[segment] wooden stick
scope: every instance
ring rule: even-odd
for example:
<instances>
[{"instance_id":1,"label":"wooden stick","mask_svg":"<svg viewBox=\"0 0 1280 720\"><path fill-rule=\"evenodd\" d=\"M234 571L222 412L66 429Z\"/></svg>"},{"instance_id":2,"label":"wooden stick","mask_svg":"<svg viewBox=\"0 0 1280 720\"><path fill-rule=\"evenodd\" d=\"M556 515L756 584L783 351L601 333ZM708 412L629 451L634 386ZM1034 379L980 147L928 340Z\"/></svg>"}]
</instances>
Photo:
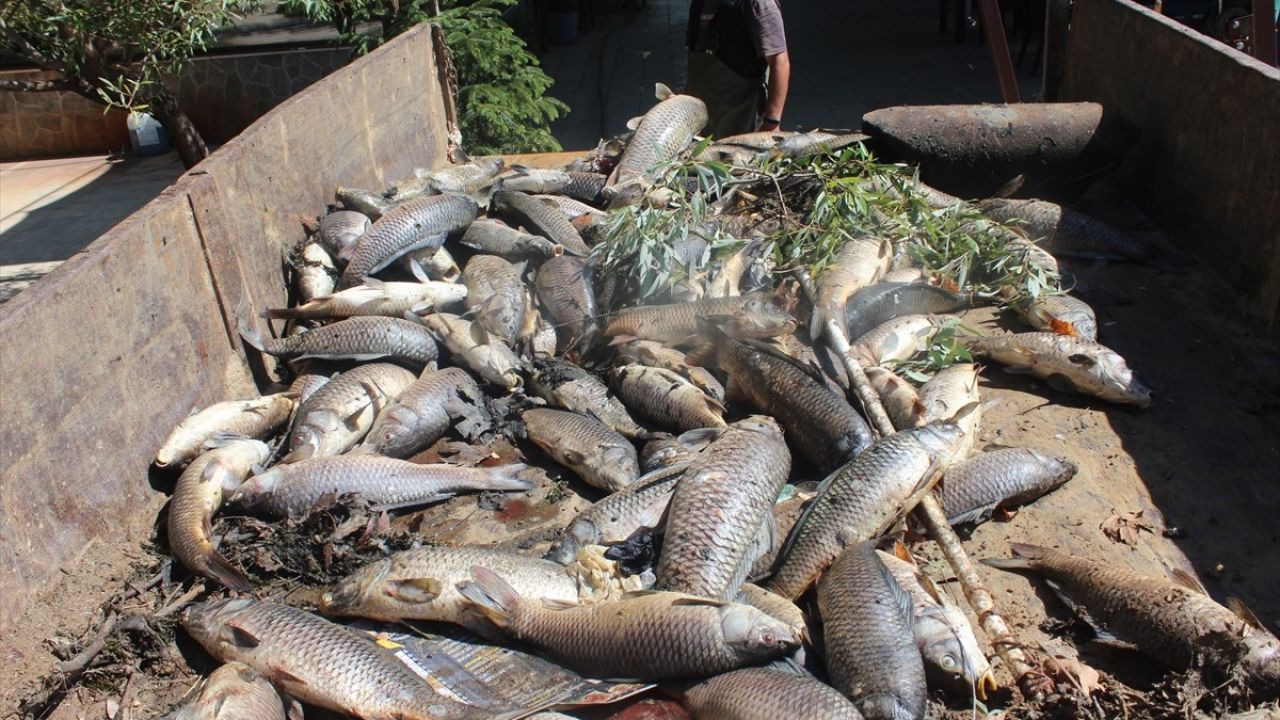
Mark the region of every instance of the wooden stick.
<instances>
[{"instance_id":1,"label":"wooden stick","mask_svg":"<svg viewBox=\"0 0 1280 720\"><path fill-rule=\"evenodd\" d=\"M1029 662L1022 647L1012 635L997 610L990 593L986 590L933 493L928 493L922 499L920 505L925 525L931 538L938 544L956 575L971 607L995 649L1015 678L1024 696L1032 701L1042 701L1053 684ZM877 394L871 386L862 367L851 354L845 331L834 318L828 318L824 327L827 342L840 357L869 420L883 438L893 434L895 430ZM794 273L812 303L816 297L815 287L807 272L802 267Z\"/></svg>"}]
</instances>

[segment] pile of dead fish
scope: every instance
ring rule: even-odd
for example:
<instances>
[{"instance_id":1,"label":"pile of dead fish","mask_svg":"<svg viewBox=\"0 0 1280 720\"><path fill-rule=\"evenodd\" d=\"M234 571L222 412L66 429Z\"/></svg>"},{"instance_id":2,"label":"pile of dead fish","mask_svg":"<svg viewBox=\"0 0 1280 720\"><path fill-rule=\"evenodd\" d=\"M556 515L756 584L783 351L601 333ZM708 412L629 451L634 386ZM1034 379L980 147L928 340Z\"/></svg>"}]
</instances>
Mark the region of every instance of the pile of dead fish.
<instances>
[{"instance_id":1,"label":"pile of dead fish","mask_svg":"<svg viewBox=\"0 0 1280 720\"><path fill-rule=\"evenodd\" d=\"M299 253L295 306L259 309L242 319L245 341L287 362L293 384L271 395L216 404L183 420L158 452L157 465L182 469L168 514L168 543L180 563L234 592L190 607L182 625L215 659L226 663L193 706L249 707L236 717L283 718L288 698L360 718L462 718L486 715L438 691L387 649L332 618L456 622L500 643L517 643L585 676L664 683L696 718L921 718L931 685L982 695L994 688L993 671L967 619L893 540L919 498L933 491L952 523L981 523L1000 508L1032 501L1073 477L1076 464L1029 449L974 450L981 413L977 366L953 365L919 387L889 369L920 352L944 318L970 301L902 263L886 239L852 238L816 282L816 298L787 311L774 302L779 276L750 281L742 258L720 268L695 301L637 306L627 303L627 278L601 274L591 252L609 207L645 201L652 167L687 150L707 119L700 100L665 94L624 143L607 145L565 170L504 169L500 160L478 159L408 179L383 192L339 189L338 203ZM423 546L384 557L328 589L318 613L254 598L254 583L214 549L214 517L223 506L270 520L305 514L324 497L357 495L374 507L399 512L469 492L523 492L540 471L523 463L472 467L409 460L448 435L474 439L495 432L512 434L532 464L570 469L598 501L569 524L541 558L480 547ZM1096 623L1171 666L1238 672L1262 690L1280 681L1280 642L1195 590L1040 547L1018 545L997 567L1034 570L1048 578ZM972 339L973 352L1073 391L1145 407L1151 397L1118 355L1097 342L1093 311L1077 299L1055 294L1020 309L1035 332ZM986 203L993 214L1025 217L1049 250L1090 243L1121 256L1139 252L1095 234L1096 227L1054 204L1001 200ZM851 392L843 362L818 338L827 319L839 323L899 432L878 437ZM772 133L724 139L708 150L748 165L759 156L832 152L854 136ZM799 501L804 480L820 480L800 517L774 510ZM607 568L594 579L580 571L586 557ZM267 331L270 319L287 320L278 337Z\"/></svg>"}]
</instances>

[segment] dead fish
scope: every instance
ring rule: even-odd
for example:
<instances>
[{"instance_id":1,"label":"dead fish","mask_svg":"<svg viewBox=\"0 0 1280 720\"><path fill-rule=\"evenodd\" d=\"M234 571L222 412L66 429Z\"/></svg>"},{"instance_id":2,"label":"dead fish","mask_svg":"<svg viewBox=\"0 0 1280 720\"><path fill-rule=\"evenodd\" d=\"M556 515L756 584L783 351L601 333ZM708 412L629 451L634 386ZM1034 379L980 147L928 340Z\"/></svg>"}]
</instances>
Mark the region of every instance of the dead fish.
<instances>
[{"instance_id":1,"label":"dead fish","mask_svg":"<svg viewBox=\"0 0 1280 720\"><path fill-rule=\"evenodd\" d=\"M494 179L504 168L504 159L497 156L474 158L460 164L447 166L427 173L419 177L398 183L386 193L390 200L401 202L424 195L447 193L457 193L465 195L475 194L494 183Z\"/></svg>"},{"instance_id":2,"label":"dead fish","mask_svg":"<svg viewBox=\"0 0 1280 720\"><path fill-rule=\"evenodd\" d=\"M483 394L473 378L463 369L454 367L441 370L429 370L379 411L361 447L380 455L396 458L407 458L429 447L442 437L452 424L460 421L460 430L465 437L471 438L488 429L493 424Z\"/></svg>"},{"instance_id":3,"label":"dead fish","mask_svg":"<svg viewBox=\"0 0 1280 720\"><path fill-rule=\"evenodd\" d=\"M338 273L333 259L320 243L313 242L305 245L300 253L296 266L298 277L298 292L304 302L331 294L334 290Z\"/></svg>"},{"instance_id":4,"label":"dead fish","mask_svg":"<svg viewBox=\"0 0 1280 720\"><path fill-rule=\"evenodd\" d=\"M1000 222L1021 221L1030 238L1043 248L1054 254L1087 258L1122 259L1148 259L1154 255L1154 248L1136 237L1082 213L1049 201L1033 199L1021 200L993 198L977 202L976 207L987 216Z\"/></svg>"},{"instance_id":5,"label":"dead fish","mask_svg":"<svg viewBox=\"0 0 1280 720\"><path fill-rule=\"evenodd\" d=\"M295 377L289 387L288 392L297 395L295 408L301 405L317 390L329 382L334 373L324 368L309 367Z\"/></svg>"},{"instance_id":6,"label":"dead fish","mask_svg":"<svg viewBox=\"0 0 1280 720\"><path fill-rule=\"evenodd\" d=\"M481 252L500 256L509 260L533 259L538 260L559 256L564 253L564 248L541 236L528 234L515 229L496 219L481 218L472 223L460 240L461 244Z\"/></svg>"},{"instance_id":7,"label":"dead fish","mask_svg":"<svg viewBox=\"0 0 1280 720\"><path fill-rule=\"evenodd\" d=\"M800 133L793 131L774 130L776 131L757 131L737 134L718 139L715 144L735 145L756 150L767 150L773 148L781 141Z\"/></svg>"},{"instance_id":8,"label":"dead fish","mask_svg":"<svg viewBox=\"0 0 1280 720\"><path fill-rule=\"evenodd\" d=\"M659 425L682 431L711 427L725 427L724 406L678 374L665 369L640 365L627 365L614 368L610 371L611 385L626 406L634 410L643 418Z\"/></svg>"},{"instance_id":9,"label":"dead fish","mask_svg":"<svg viewBox=\"0 0 1280 720\"><path fill-rule=\"evenodd\" d=\"M765 250L765 241L758 237L744 244L737 251L719 261L718 268L706 285L706 296L712 298L737 296L741 294L740 281L755 260Z\"/></svg>"},{"instance_id":10,"label":"dead fish","mask_svg":"<svg viewBox=\"0 0 1280 720\"><path fill-rule=\"evenodd\" d=\"M367 215L353 210L336 210L322 217L319 222L317 236L320 242L327 251L333 255L338 255L343 249L357 241L371 226L371 220Z\"/></svg>"},{"instance_id":11,"label":"dead fish","mask_svg":"<svg viewBox=\"0 0 1280 720\"><path fill-rule=\"evenodd\" d=\"M925 424L944 421L954 421L965 434L956 457L963 459L970 453L977 439L978 429L981 419L981 406L979 401L978 366L971 363L959 363L943 369L921 387L919 397L924 410L923 419Z\"/></svg>"},{"instance_id":12,"label":"dead fish","mask_svg":"<svg viewBox=\"0 0 1280 720\"><path fill-rule=\"evenodd\" d=\"M287 446L290 452L280 462L290 462L319 456L340 454L357 445L370 429L378 410L413 383L416 377L413 372L392 363L367 363L337 376L318 389L304 402L300 404L294 418Z\"/></svg>"},{"instance_id":13,"label":"dead fish","mask_svg":"<svg viewBox=\"0 0 1280 720\"><path fill-rule=\"evenodd\" d=\"M301 359L311 358L342 359L365 361L384 358L402 360L421 365L434 361L439 354L435 337L419 324L399 318L375 316L358 316L325 325L298 335L274 338L265 335L261 326L242 320L241 335L245 341L261 352L277 356Z\"/></svg>"},{"instance_id":14,"label":"dead fish","mask_svg":"<svg viewBox=\"0 0 1280 720\"><path fill-rule=\"evenodd\" d=\"M685 464L671 467L662 467L639 478L634 482L600 500L578 515L563 531L545 555L545 559L564 565L573 561L579 550L589 545L610 545L626 541L642 528L658 528L665 517L676 484L684 474Z\"/></svg>"},{"instance_id":15,"label":"dead fish","mask_svg":"<svg viewBox=\"0 0 1280 720\"><path fill-rule=\"evenodd\" d=\"M430 248L439 248L449 235L461 232L476 218L478 207L474 200L460 195L440 195L416 198L395 206L375 222L361 238L347 249L347 265L337 285L339 290L356 286L366 277L374 274L408 252Z\"/></svg>"},{"instance_id":16,"label":"dead fish","mask_svg":"<svg viewBox=\"0 0 1280 720\"><path fill-rule=\"evenodd\" d=\"M824 479L817 495L801 517L783 549L779 566L766 588L793 601L807 590L848 545L877 537L899 518L905 515L931 486L927 482L936 467L944 467L951 462L963 438L961 430L955 424L943 423L900 432L882 439Z\"/></svg>"},{"instance_id":17,"label":"dead fish","mask_svg":"<svg viewBox=\"0 0 1280 720\"><path fill-rule=\"evenodd\" d=\"M904 720L908 718L925 718L927 688L924 665L913 635L912 598L898 584L876 554L874 540L852 543L839 554L818 585L817 602L822 619L826 666L833 686L851 700L867 720Z\"/></svg>"},{"instance_id":18,"label":"dead fish","mask_svg":"<svg viewBox=\"0 0 1280 720\"><path fill-rule=\"evenodd\" d=\"M641 118L616 167L610 175L604 192L612 209L637 202L650 184L655 167L673 158L691 142L695 134L705 126L708 119L707 108L701 100L692 96L676 94L659 82L654 90L659 102Z\"/></svg>"},{"instance_id":19,"label":"dead fish","mask_svg":"<svg viewBox=\"0 0 1280 720\"><path fill-rule=\"evenodd\" d=\"M839 131L835 132L813 130L788 137L781 140L774 146L769 154L775 157L798 158L821 154L829 154L859 142L867 141L870 137L860 132Z\"/></svg>"},{"instance_id":20,"label":"dead fish","mask_svg":"<svg viewBox=\"0 0 1280 720\"><path fill-rule=\"evenodd\" d=\"M920 352L926 350L931 337L941 324L936 316L912 314L894 318L882 323L860 337L851 344L850 352L864 367L901 362L910 359Z\"/></svg>"},{"instance_id":21,"label":"dead fish","mask_svg":"<svg viewBox=\"0 0 1280 720\"><path fill-rule=\"evenodd\" d=\"M608 387L597 376L566 360L554 358L536 358L533 363L534 371L530 378L530 389L539 397L554 405L579 414L593 417L623 436L633 439L649 437L649 433L636 422L624 404L610 393Z\"/></svg>"},{"instance_id":22,"label":"dead fish","mask_svg":"<svg viewBox=\"0 0 1280 720\"><path fill-rule=\"evenodd\" d=\"M911 283L924 281L928 281L928 275L923 269L915 267L906 267L892 270L880 278L880 282L889 283Z\"/></svg>"},{"instance_id":23,"label":"dead fish","mask_svg":"<svg viewBox=\"0 0 1280 720\"><path fill-rule=\"evenodd\" d=\"M467 288L466 306L474 315L473 323L488 334L509 346L513 346L523 321L526 308L526 291L517 268L503 258L493 255L478 254L471 257L463 271L462 279Z\"/></svg>"},{"instance_id":24,"label":"dead fish","mask_svg":"<svg viewBox=\"0 0 1280 720\"><path fill-rule=\"evenodd\" d=\"M272 308L263 312L263 317L270 319L339 319L360 316L378 316L401 318L412 308L439 310L453 309L462 303L467 293L466 285L443 282L385 282L372 278L366 278L364 284L330 295L315 298L308 302L290 308Z\"/></svg>"},{"instance_id":25,"label":"dead fish","mask_svg":"<svg viewBox=\"0 0 1280 720\"><path fill-rule=\"evenodd\" d=\"M336 199L345 208L350 211L354 211L364 215L370 220L375 222L390 210L395 204L387 199L382 192L357 188L351 188L339 186L335 194Z\"/></svg>"},{"instance_id":26,"label":"dead fish","mask_svg":"<svg viewBox=\"0 0 1280 720\"><path fill-rule=\"evenodd\" d=\"M468 491L521 491L530 489L532 484L516 475L528 467L519 463L492 467L465 467L446 464L421 464L364 453L314 458L276 466L251 478L242 484L232 499L258 513L274 517L301 515L311 509L327 494L355 494L374 506L389 510L438 502Z\"/></svg>"},{"instance_id":27,"label":"dead fish","mask_svg":"<svg viewBox=\"0 0 1280 720\"><path fill-rule=\"evenodd\" d=\"M645 443L640 454L641 467L644 472L651 472L660 468L675 466L690 462L713 441L719 436L721 429L705 428L685 432L678 436L674 436L667 433L656 433Z\"/></svg>"},{"instance_id":28,"label":"dead fish","mask_svg":"<svg viewBox=\"0 0 1280 720\"><path fill-rule=\"evenodd\" d=\"M1236 612L1215 602L1192 577L1181 571L1174 571L1175 581L1144 576L1117 566L1039 546L1011 542L1012 558L984 559L982 563L1004 570L1027 570L1043 576L1056 593L1103 637L1131 643L1146 655L1176 670L1203 665L1234 677L1243 677L1248 685L1273 697L1280 688L1280 641L1237 603Z\"/></svg>"},{"instance_id":29,"label":"dead fish","mask_svg":"<svg viewBox=\"0 0 1280 720\"><path fill-rule=\"evenodd\" d=\"M337 583L321 600L321 612L328 615L359 617L390 622L411 619L458 623L467 620L466 609L470 607L456 588L458 584L471 578L471 566L482 565L500 573L524 597L572 602L579 600L577 583L560 564L492 548L465 546L428 546L398 552L369 564Z\"/></svg>"},{"instance_id":30,"label":"dead fish","mask_svg":"<svg viewBox=\"0 0 1280 720\"><path fill-rule=\"evenodd\" d=\"M888 271L893 258L893 245L889 240L878 238L855 238L845 243L837 252L833 262L817 279L817 300L813 310L810 332L810 337L823 337L826 318L842 322L846 301L862 288L869 286Z\"/></svg>"},{"instance_id":31,"label":"dead fish","mask_svg":"<svg viewBox=\"0 0 1280 720\"><path fill-rule=\"evenodd\" d=\"M1010 508L1029 502L1057 488L1075 475L1079 467L1070 460L1048 456L1034 450L1021 448L1008 448L981 453L948 469L937 491L938 500L951 524L982 523L989 519L997 508Z\"/></svg>"},{"instance_id":32,"label":"dead fish","mask_svg":"<svg viewBox=\"0 0 1280 720\"><path fill-rule=\"evenodd\" d=\"M788 442L818 467L826 469L835 467L866 449L874 439L866 422L845 399L831 390L817 371L762 343L750 341L743 343L721 334L715 341L714 351L715 365L729 375L730 390L739 392L761 411L776 418L786 432Z\"/></svg>"},{"instance_id":33,"label":"dead fish","mask_svg":"<svg viewBox=\"0 0 1280 720\"><path fill-rule=\"evenodd\" d=\"M545 261L539 268L535 278L536 293L541 306L554 322L557 338L556 353L561 354L572 348L580 354L585 353L593 343L598 330L596 325L597 309L590 266L585 259L565 255Z\"/></svg>"},{"instance_id":34,"label":"dead fish","mask_svg":"<svg viewBox=\"0 0 1280 720\"><path fill-rule=\"evenodd\" d=\"M559 463L572 470L591 486L610 491L617 491L635 482L640 474L635 449L627 439L593 418L559 410L536 408L521 413L530 439Z\"/></svg>"},{"instance_id":35,"label":"dead fish","mask_svg":"<svg viewBox=\"0 0 1280 720\"><path fill-rule=\"evenodd\" d=\"M912 602L913 631L917 647L926 664L926 674L932 671L948 681L967 688L980 699L985 699L989 691L994 691L997 687L989 662L983 653L967 617L916 565L900 543L896 550L903 554L902 558L886 552L877 551L879 558L894 577L899 586L910 595Z\"/></svg>"},{"instance_id":36,"label":"dead fish","mask_svg":"<svg viewBox=\"0 0 1280 720\"><path fill-rule=\"evenodd\" d=\"M516 191L527 193L551 193L559 191L571 183L570 173L560 170L525 167L521 165L513 165L509 170L499 175L494 182L494 187L499 190Z\"/></svg>"},{"instance_id":37,"label":"dead fish","mask_svg":"<svg viewBox=\"0 0 1280 720\"><path fill-rule=\"evenodd\" d=\"M1033 328L1058 334L1072 336L1096 342L1097 338L1097 321L1093 309L1085 302L1069 295L1060 294L1056 295L1041 295L1033 300L1015 305L1015 312Z\"/></svg>"},{"instance_id":38,"label":"dead fish","mask_svg":"<svg viewBox=\"0 0 1280 720\"><path fill-rule=\"evenodd\" d=\"M652 340L664 343L675 343L687 341L698 335L700 320L713 320L721 330L733 337L742 338L761 338L789 334L795 330L795 321L785 310L773 305L761 294L734 297L706 299L691 303L631 307L617 311L611 316L603 334L609 337Z\"/></svg>"},{"instance_id":39,"label":"dead fish","mask_svg":"<svg viewBox=\"0 0 1280 720\"><path fill-rule=\"evenodd\" d=\"M723 600L735 598L755 560L763 553L756 543L766 522L772 520L771 508L790 472L791 459L778 424L770 417L752 416L728 426L692 463L676 488L668 514L663 551L656 570L656 588Z\"/></svg>"},{"instance_id":40,"label":"dead fish","mask_svg":"<svg viewBox=\"0 0 1280 720\"><path fill-rule=\"evenodd\" d=\"M636 340L617 346L618 356L630 363L665 369L683 377L716 401L724 403L724 388L711 372L704 368L687 364L685 352L648 340Z\"/></svg>"},{"instance_id":41,"label":"dead fish","mask_svg":"<svg viewBox=\"0 0 1280 720\"><path fill-rule=\"evenodd\" d=\"M944 289L925 282L911 283L880 283L864 288L853 295L846 304L844 316L846 321L848 338L852 344L879 325L892 319L906 315L937 314L949 313L967 306L968 300Z\"/></svg>"},{"instance_id":42,"label":"dead fish","mask_svg":"<svg viewBox=\"0 0 1280 720\"><path fill-rule=\"evenodd\" d=\"M242 720L250 717L256 720L285 720L289 718L301 719L301 708L275 688L266 678L249 666L239 662L229 662L215 669L209 676L195 701L166 716L161 720Z\"/></svg>"},{"instance_id":43,"label":"dead fish","mask_svg":"<svg viewBox=\"0 0 1280 720\"><path fill-rule=\"evenodd\" d=\"M522 193L503 190L494 194L491 203L492 209L505 220L514 225L520 225L530 232L541 236L563 247L566 253L584 257L590 254L590 248L586 245L578 231L554 202L541 199Z\"/></svg>"},{"instance_id":44,"label":"dead fish","mask_svg":"<svg viewBox=\"0 0 1280 720\"><path fill-rule=\"evenodd\" d=\"M461 720L471 715L473 708L442 696L390 651L368 636L293 607L243 598L204 601L188 607L181 618L184 629L218 660L244 662L285 692L307 704L360 718L396 718L400 720Z\"/></svg>"},{"instance_id":45,"label":"dead fish","mask_svg":"<svg viewBox=\"0 0 1280 720\"><path fill-rule=\"evenodd\" d=\"M212 518L221 507L224 495L233 492L252 471L253 467L267 462L272 452L263 442L257 440L229 438L221 440L194 460L178 479L169 507L167 522L167 539L173 554L183 565L199 574L213 579L227 587L244 592L252 589L252 584L247 577L215 550L212 533Z\"/></svg>"},{"instance_id":46,"label":"dead fish","mask_svg":"<svg viewBox=\"0 0 1280 720\"><path fill-rule=\"evenodd\" d=\"M233 400L216 403L186 417L172 430L157 453L154 463L159 468L177 466L194 459L202 452L206 443L217 437L225 435L262 439L271 436L287 422L297 403L296 392L284 392L247 400Z\"/></svg>"},{"instance_id":47,"label":"dead fish","mask_svg":"<svg viewBox=\"0 0 1280 720\"><path fill-rule=\"evenodd\" d=\"M497 341L489 342L489 337L483 332L478 333L471 323L456 316L444 313L433 313L420 320L449 349L455 360L466 366L488 381L509 390L523 388L522 362L507 345Z\"/></svg>"},{"instance_id":48,"label":"dead fish","mask_svg":"<svg viewBox=\"0 0 1280 720\"><path fill-rule=\"evenodd\" d=\"M813 718L828 720L864 720L857 708L836 690L805 673L794 673L772 667L757 667L732 671L705 680L683 691L684 704L695 720L807 720Z\"/></svg>"},{"instance_id":49,"label":"dead fish","mask_svg":"<svg viewBox=\"0 0 1280 720\"><path fill-rule=\"evenodd\" d=\"M482 567L474 567L472 581L461 586L459 590L508 635L543 649L556 661L591 677L634 678L648 681L710 675L752 664L764 663L799 646L793 629L749 606L704 599L678 593L656 592L633 593L620 600L568 606L523 600L504 580Z\"/></svg>"},{"instance_id":50,"label":"dead fish","mask_svg":"<svg viewBox=\"0 0 1280 720\"><path fill-rule=\"evenodd\" d=\"M925 409L914 386L889 370L878 367L865 367L865 372L870 383L880 397L883 406L897 430L911 429L925 424L924 415Z\"/></svg>"},{"instance_id":51,"label":"dead fish","mask_svg":"<svg viewBox=\"0 0 1280 720\"><path fill-rule=\"evenodd\" d=\"M1136 378L1121 356L1103 345L1079 338L1051 333L1018 333L965 339L972 351L1005 365L1008 372L1030 374L1047 381L1054 389L1091 395L1105 400L1147 408L1151 402L1151 391Z\"/></svg>"},{"instance_id":52,"label":"dead fish","mask_svg":"<svg viewBox=\"0 0 1280 720\"><path fill-rule=\"evenodd\" d=\"M847 394L850 387L847 372L842 362L826 343L814 343L810 340L807 329L799 328L796 333L775 339L775 343L788 355L796 360L803 366L817 371L827 386L838 393Z\"/></svg>"}]
</instances>

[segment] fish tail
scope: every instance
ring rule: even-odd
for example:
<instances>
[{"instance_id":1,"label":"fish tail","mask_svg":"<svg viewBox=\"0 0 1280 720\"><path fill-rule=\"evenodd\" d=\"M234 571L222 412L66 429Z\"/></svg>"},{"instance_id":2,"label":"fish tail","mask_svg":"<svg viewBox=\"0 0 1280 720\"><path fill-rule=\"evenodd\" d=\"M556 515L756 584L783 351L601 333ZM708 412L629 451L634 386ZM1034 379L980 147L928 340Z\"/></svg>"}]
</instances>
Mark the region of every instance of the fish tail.
<instances>
[{"instance_id":1,"label":"fish tail","mask_svg":"<svg viewBox=\"0 0 1280 720\"><path fill-rule=\"evenodd\" d=\"M247 592L253 589L253 585L247 576L216 551L209 554L202 573L231 589L242 592Z\"/></svg>"},{"instance_id":2,"label":"fish tail","mask_svg":"<svg viewBox=\"0 0 1280 720\"><path fill-rule=\"evenodd\" d=\"M238 323L240 335L248 344L260 352L266 352L265 348L264 333L262 327L246 312L241 313Z\"/></svg>"},{"instance_id":3,"label":"fish tail","mask_svg":"<svg viewBox=\"0 0 1280 720\"><path fill-rule=\"evenodd\" d=\"M531 481L518 477L519 473L527 469L528 465L521 463L510 464L485 468L488 474L487 484L490 489L497 490L504 490L519 491L532 489L533 485Z\"/></svg>"},{"instance_id":4,"label":"fish tail","mask_svg":"<svg viewBox=\"0 0 1280 720\"><path fill-rule=\"evenodd\" d=\"M302 317L302 312L300 307L292 307L290 308L273 308L263 311L262 317L266 319L296 319Z\"/></svg>"},{"instance_id":5,"label":"fish tail","mask_svg":"<svg viewBox=\"0 0 1280 720\"><path fill-rule=\"evenodd\" d=\"M995 568L1005 570L1035 570L1039 568L1046 556L1050 551L1046 548L1035 545L1020 543L1010 543L1010 549L1015 557L1003 558L986 558L981 560L982 563Z\"/></svg>"},{"instance_id":6,"label":"fish tail","mask_svg":"<svg viewBox=\"0 0 1280 720\"><path fill-rule=\"evenodd\" d=\"M508 627L512 619L512 614L519 601L519 595L508 583L495 573L481 566L472 566L471 570L473 579L459 584L458 589L465 599L472 603L492 622L500 628Z\"/></svg>"}]
</instances>

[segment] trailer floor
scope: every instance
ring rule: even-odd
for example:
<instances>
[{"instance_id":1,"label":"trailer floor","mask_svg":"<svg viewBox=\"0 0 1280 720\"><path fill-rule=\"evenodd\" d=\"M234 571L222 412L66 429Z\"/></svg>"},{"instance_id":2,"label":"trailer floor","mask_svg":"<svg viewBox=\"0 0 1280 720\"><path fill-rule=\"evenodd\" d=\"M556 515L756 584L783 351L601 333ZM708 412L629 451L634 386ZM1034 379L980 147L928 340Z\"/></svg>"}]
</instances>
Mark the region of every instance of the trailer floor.
<instances>
[{"instance_id":1,"label":"trailer floor","mask_svg":"<svg viewBox=\"0 0 1280 720\"><path fill-rule=\"evenodd\" d=\"M1119 351L1156 394L1149 411L1131 410L1049 390L1042 383L988 368L982 378L983 415L980 446L994 444L1034 448L1076 460L1081 472L1067 485L1018 512L1010 521L981 525L964 544L973 558L1006 555L1009 540L1049 545L1158 576L1175 567L1193 571L1216 599L1239 596L1274 630L1280 623L1280 529L1280 371L1275 343L1249 329L1224 286L1171 249L1154 265L1069 266L1078 279L1077 292L1098 310L1101 341ZM445 542L498 542L534 550L586 504L576 483L546 481L530 497L495 503L465 496L424 512L412 529L426 537ZM1070 615L1038 582L981 566L980 572L1017 637L1048 654L1080 659L1105 674L1110 688L1126 688L1130 700L1150 699L1159 676L1150 661L1133 654L1075 644L1063 630ZM179 632L178 643L152 649L153 659L133 658L116 671L76 687L52 718L102 717L105 703L123 701L121 718L146 718L187 691L196 680L185 663L207 663ZM1103 183L1083 199L1082 206L1101 217L1157 240L1160 234ZM1152 528L1140 531L1131 546L1111 541L1099 527L1109 516L1141 511ZM31 648L20 661L38 669L16 675L47 674L55 659L42 649ZM973 311L966 320L988 329L1017 326L987 310ZM292 601L305 600L310 590L294 584L273 586L267 595L288 591ZM919 548L935 578L948 574L925 542ZM177 586L164 598L147 596L147 607L163 607L183 591ZM1111 710L1081 706L1073 717L1109 717ZM1164 710L1136 710L1129 717L1180 716L1163 704ZM970 704L952 699L950 716L970 717ZM1015 701L1006 690L987 703L993 710ZM5 696L20 698L34 688L5 688ZM1027 717L1033 711L1013 704L1010 717ZM64 628L73 637L89 634L82 628ZM98 550L134 554L136 547ZM998 669L1004 687L1011 678Z\"/></svg>"}]
</instances>

